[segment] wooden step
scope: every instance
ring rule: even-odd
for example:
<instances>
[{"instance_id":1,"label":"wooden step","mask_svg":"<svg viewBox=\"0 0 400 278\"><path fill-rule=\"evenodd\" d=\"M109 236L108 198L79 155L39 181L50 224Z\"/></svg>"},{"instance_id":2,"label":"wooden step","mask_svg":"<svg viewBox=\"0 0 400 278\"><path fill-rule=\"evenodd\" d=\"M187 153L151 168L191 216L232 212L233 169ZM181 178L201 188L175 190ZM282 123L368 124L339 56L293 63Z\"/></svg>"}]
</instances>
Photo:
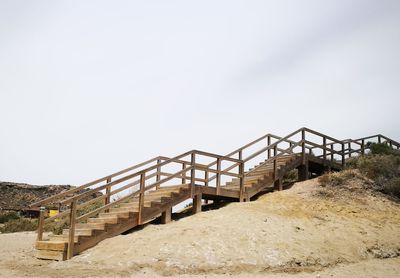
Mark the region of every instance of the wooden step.
<instances>
[{"instance_id":1,"label":"wooden step","mask_svg":"<svg viewBox=\"0 0 400 278\"><path fill-rule=\"evenodd\" d=\"M133 212L127 211L123 212L119 212L111 211L113 212L109 211L111 212L107 212L101 213L99 214L99 218L108 218L112 217L123 218L128 218L133 216Z\"/></svg>"},{"instance_id":2,"label":"wooden step","mask_svg":"<svg viewBox=\"0 0 400 278\"><path fill-rule=\"evenodd\" d=\"M58 251L62 251L67 250L67 245L69 244L65 241L51 241L48 240L44 241L36 241L35 245L36 249L40 249Z\"/></svg>"},{"instance_id":3,"label":"wooden step","mask_svg":"<svg viewBox=\"0 0 400 278\"><path fill-rule=\"evenodd\" d=\"M135 207L122 207L114 208L110 208L110 212L126 212L137 213L139 210L138 206L133 206Z\"/></svg>"},{"instance_id":4,"label":"wooden step","mask_svg":"<svg viewBox=\"0 0 400 278\"><path fill-rule=\"evenodd\" d=\"M93 236L94 233L93 230L94 229L88 228L84 229L75 229L75 235L78 236ZM63 229L63 235L69 235L69 229Z\"/></svg>"},{"instance_id":5,"label":"wooden step","mask_svg":"<svg viewBox=\"0 0 400 278\"><path fill-rule=\"evenodd\" d=\"M77 225L76 223L76 228L79 229L83 229L90 228L94 230L105 230L106 226L106 224L104 223L78 223Z\"/></svg>"},{"instance_id":6,"label":"wooden step","mask_svg":"<svg viewBox=\"0 0 400 278\"><path fill-rule=\"evenodd\" d=\"M88 218L88 223L101 223L114 224L118 224L119 222L118 218L116 217L112 217L114 218Z\"/></svg>"},{"instance_id":7,"label":"wooden step","mask_svg":"<svg viewBox=\"0 0 400 278\"><path fill-rule=\"evenodd\" d=\"M49 241L54 241L58 242L62 241L64 242L68 242L69 240L68 236L66 235L60 234L62 235L49 235ZM79 236L75 235L74 238L74 242L77 243L79 242Z\"/></svg>"}]
</instances>

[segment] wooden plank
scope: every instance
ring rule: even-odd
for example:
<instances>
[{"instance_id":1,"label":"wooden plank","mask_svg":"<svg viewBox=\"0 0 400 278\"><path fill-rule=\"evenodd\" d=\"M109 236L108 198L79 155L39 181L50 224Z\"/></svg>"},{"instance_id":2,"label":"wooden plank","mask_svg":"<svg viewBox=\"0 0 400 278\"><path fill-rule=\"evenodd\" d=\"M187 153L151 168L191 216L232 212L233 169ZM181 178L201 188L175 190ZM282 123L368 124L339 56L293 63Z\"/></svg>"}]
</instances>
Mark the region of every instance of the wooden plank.
<instances>
[{"instance_id":1,"label":"wooden plank","mask_svg":"<svg viewBox=\"0 0 400 278\"><path fill-rule=\"evenodd\" d=\"M74 251L74 243L75 245L74 238L75 234L76 214L76 209L77 201L72 201L71 205L70 224L68 239L67 259L71 259L73 257Z\"/></svg>"},{"instance_id":2,"label":"wooden plank","mask_svg":"<svg viewBox=\"0 0 400 278\"><path fill-rule=\"evenodd\" d=\"M39 250L39 249L46 250L62 251L66 251L67 249L67 242L63 241L37 241L35 244L35 248Z\"/></svg>"},{"instance_id":3,"label":"wooden plank","mask_svg":"<svg viewBox=\"0 0 400 278\"><path fill-rule=\"evenodd\" d=\"M59 261L63 261L67 259L67 257L66 252L61 251L47 250L36 250L35 253L35 257L41 259L55 260Z\"/></svg>"},{"instance_id":4,"label":"wooden plank","mask_svg":"<svg viewBox=\"0 0 400 278\"><path fill-rule=\"evenodd\" d=\"M162 212L161 218L161 222L162 224L166 224L170 222L171 222L172 208L170 208Z\"/></svg>"},{"instance_id":5,"label":"wooden plank","mask_svg":"<svg viewBox=\"0 0 400 278\"><path fill-rule=\"evenodd\" d=\"M199 212L201 212L202 202L202 194L200 193L201 194L196 194L193 199L193 214L195 214Z\"/></svg>"}]
</instances>

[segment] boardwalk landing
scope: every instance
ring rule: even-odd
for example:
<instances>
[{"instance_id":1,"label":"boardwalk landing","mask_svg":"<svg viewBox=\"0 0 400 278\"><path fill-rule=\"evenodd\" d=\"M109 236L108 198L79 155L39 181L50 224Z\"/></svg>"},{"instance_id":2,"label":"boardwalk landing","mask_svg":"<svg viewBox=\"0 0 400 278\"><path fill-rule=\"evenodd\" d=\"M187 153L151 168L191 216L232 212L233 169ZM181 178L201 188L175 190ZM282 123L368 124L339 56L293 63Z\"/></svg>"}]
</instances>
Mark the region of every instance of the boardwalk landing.
<instances>
[{"instance_id":1,"label":"boardwalk landing","mask_svg":"<svg viewBox=\"0 0 400 278\"><path fill-rule=\"evenodd\" d=\"M287 172L297 169L299 180L305 180L312 175L319 175L326 171L340 171L345 165L346 159L356 155L362 155L368 151L369 142L384 143L399 150L400 144L382 135L376 135L354 140L339 140L306 128L302 128L284 137L267 134L225 156L194 150L172 158L160 156L89 183L51 197L31 205L32 208L41 208L36 246L38 258L60 260L66 260L97 244L104 239L115 236L159 217L164 224L171 221L172 208L189 199L193 199L193 214L201 211L202 200L250 201L253 196L265 190L282 190L282 178ZM66 218L70 226L60 235L50 235L43 239L43 228L45 224L54 221L65 221ZM57 206L65 210L55 216L46 218L46 208ZM102 191L103 195L89 201L81 201L86 197Z\"/></svg>"}]
</instances>

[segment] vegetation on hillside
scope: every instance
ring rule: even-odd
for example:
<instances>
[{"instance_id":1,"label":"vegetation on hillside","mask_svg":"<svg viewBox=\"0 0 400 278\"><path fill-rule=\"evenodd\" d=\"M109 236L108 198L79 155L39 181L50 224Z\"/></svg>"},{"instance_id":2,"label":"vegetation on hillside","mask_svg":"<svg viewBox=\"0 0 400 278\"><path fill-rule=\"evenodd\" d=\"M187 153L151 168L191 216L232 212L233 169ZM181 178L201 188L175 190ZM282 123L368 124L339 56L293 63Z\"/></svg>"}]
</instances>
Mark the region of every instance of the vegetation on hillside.
<instances>
[{"instance_id":1,"label":"vegetation on hillside","mask_svg":"<svg viewBox=\"0 0 400 278\"><path fill-rule=\"evenodd\" d=\"M376 191L386 194L400 201L400 154L399 150L395 150L385 144L369 143L370 152L366 155L353 158L346 163L347 167L347 170L340 172L327 174L320 177L319 180L323 187L333 187L341 185L354 178L365 179L365 186Z\"/></svg>"}]
</instances>

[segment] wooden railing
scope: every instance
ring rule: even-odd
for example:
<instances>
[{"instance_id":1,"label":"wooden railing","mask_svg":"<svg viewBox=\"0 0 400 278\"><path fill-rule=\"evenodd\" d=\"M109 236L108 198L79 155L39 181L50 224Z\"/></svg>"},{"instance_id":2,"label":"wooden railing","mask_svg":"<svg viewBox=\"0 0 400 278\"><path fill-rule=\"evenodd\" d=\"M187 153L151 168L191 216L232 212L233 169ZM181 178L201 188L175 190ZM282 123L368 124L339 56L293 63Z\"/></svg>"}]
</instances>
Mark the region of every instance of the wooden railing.
<instances>
[{"instance_id":1,"label":"wooden railing","mask_svg":"<svg viewBox=\"0 0 400 278\"><path fill-rule=\"evenodd\" d=\"M245 170L248 165L255 165L254 160L273 163L273 171L274 181L277 177L277 168L278 160L281 156L296 154L301 155L303 164L306 164L306 155L310 154L322 159L328 166L339 162L344 168L346 158L358 154L364 154L368 146L367 141L376 140L380 143L386 143L393 147L400 147L399 143L382 135L378 135L352 140L340 140L304 127L293 132L285 137L281 137L271 134L267 134L224 156L197 150L193 150L171 158L159 156L112 174L32 204L31 207L41 208L40 213L37 240L43 240L43 224L62 218L67 218L69 223L68 259L72 257L74 246L75 225L102 212L106 212L112 207L133 198L138 198L138 224L143 223L144 195L148 192L166 186L170 186L174 181L181 185L187 184L190 189L190 198L196 194L196 187L201 186L207 187L211 186L216 188L216 194L219 195L223 177L239 178L239 200L243 202L245 190L244 185ZM45 208L54 205L65 209L57 215L45 219ZM97 202L102 202L102 206L90 208L88 212L88 206ZM88 198L99 192L105 193L93 199ZM86 208L85 214L81 211Z\"/></svg>"}]
</instances>

